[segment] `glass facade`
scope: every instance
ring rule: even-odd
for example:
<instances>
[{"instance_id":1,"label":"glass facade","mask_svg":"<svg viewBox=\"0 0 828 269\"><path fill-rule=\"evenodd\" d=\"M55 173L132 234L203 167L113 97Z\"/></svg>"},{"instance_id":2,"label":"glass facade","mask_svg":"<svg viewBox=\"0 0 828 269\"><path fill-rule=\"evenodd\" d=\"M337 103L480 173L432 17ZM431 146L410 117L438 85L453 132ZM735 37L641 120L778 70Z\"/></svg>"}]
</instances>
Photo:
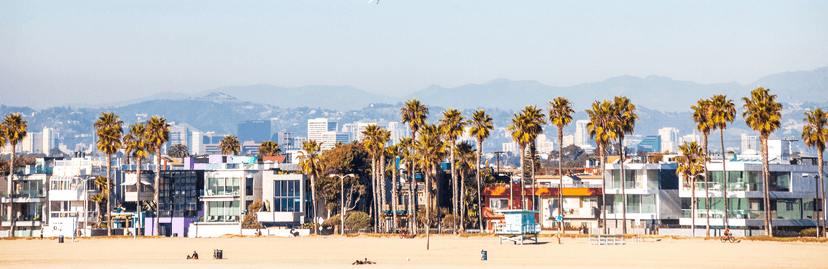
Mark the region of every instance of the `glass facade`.
<instances>
[{"instance_id":1,"label":"glass facade","mask_svg":"<svg viewBox=\"0 0 828 269\"><path fill-rule=\"evenodd\" d=\"M301 200L300 196L301 192L301 184L299 180L280 180L278 181L274 181L274 211L279 212L301 212Z\"/></svg>"},{"instance_id":2,"label":"glass facade","mask_svg":"<svg viewBox=\"0 0 828 269\"><path fill-rule=\"evenodd\" d=\"M159 213L162 216L185 217L195 217L201 209L201 204L198 199L203 181L203 172L190 170L173 170L171 171L162 171L159 187L159 204L160 202Z\"/></svg>"},{"instance_id":3,"label":"glass facade","mask_svg":"<svg viewBox=\"0 0 828 269\"><path fill-rule=\"evenodd\" d=\"M215 201L213 202L208 202L208 209L206 220L209 222L234 222L239 221L240 212L239 209L239 201Z\"/></svg>"},{"instance_id":4,"label":"glass facade","mask_svg":"<svg viewBox=\"0 0 828 269\"><path fill-rule=\"evenodd\" d=\"M637 189L658 190L660 185L659 182L659 170L650 170L632 169L626 170L624 170L625 177L623 186L627 189ZM622 185L621 182L621 176L620 169L614 169L612 170L607 170L606 176L611 179L610 184L608 184L608 188L613 189L620 189Z\"/></svg>"},{"instance_id":5,"label":"glass facade","mask_svg":"<svg viewBox=\"0 0 828 269\"><path fill-rule=\"evenodd\" d=\"M239 195L240 183L241 178L236 177L232 178L208 178L208 186L206 196L226 196L230 195L237 196Z\"/></svg>"},{"instance_id":6,"label":"glass facade","mask_svg":"<svg viewBox=\"0 0 828 269\"><path fill-rule=\"evenodd\" d=\"M647 214L656 213L656 198L655 194L627 194L626 209L626 213L645 213ZM610 213L615 213L619 214L622 213L621 207L624 201L622 199L623 195L607 195L608 204L612 206L606 210Z\"/></svg>"}]
</instances>

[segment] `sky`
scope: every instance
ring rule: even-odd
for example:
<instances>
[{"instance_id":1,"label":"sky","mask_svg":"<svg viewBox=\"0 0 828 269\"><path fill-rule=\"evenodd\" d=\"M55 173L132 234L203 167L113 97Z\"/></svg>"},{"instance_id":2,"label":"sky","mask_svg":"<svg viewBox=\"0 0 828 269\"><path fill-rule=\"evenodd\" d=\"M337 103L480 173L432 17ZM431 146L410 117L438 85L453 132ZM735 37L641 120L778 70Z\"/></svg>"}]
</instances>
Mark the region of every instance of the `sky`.
<instances>
[{"instance_id":1,"label":"sky","mask_svg":"<svg viewBox=\"0 0 828 269\"><path fill-rule=\"evenodd\" d=\"M73 103L105 103L139 98L161 92L193 93L224 86L266 84L285 87L316 85L349 85L368 92L400 97L434 84L446 87L485 83L495 79L532 80L551 86L570 86L625 75L641 77L656 75L705 84L725 82L750 83L768 74L828 67L828 1L447 1L351 0L277 1L44 1L0 0L0 105L42 108Z\"/></svg>"}]
</instances>

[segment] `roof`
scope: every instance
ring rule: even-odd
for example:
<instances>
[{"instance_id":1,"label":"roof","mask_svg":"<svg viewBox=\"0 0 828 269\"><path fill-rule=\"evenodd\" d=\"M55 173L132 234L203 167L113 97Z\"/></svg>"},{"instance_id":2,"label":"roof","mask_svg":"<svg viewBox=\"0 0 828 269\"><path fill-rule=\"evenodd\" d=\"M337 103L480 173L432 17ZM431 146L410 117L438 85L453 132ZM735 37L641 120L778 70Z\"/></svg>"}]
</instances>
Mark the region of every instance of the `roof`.
<instances>
[{"instance_id":1,"label":"roof","mask_svg":"<svg viewBox=\"0 0 828 269\"><path fill-rule=\"evenodd\" d=\"M268 161L276 163L285 163L286 157L287 156L263 156L262 159L263 162L268 162Z\"/></svg>"},{"instance_id":2,"label":"roof","mask_svg":"<svg viewBox=\"0 0 828 269\"><path fill-rule=\"evenodd\" d=\"M169 165L178 166L183 166L184 164L169 156L164 155L163 157L162 155L162 159L166 161Z\"/></svg>"}]
</instances>

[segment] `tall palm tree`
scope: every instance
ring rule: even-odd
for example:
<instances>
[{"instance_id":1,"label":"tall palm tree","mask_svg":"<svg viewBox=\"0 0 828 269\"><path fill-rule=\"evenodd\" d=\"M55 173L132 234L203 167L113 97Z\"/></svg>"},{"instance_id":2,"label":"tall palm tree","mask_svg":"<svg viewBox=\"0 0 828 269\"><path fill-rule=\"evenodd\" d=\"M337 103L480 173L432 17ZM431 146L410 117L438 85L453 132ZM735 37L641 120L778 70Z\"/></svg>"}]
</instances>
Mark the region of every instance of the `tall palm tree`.
<instances>
[{"instance_id":1,"label":"tall palm tree","mask_svg":"<svg viewBox=\"0 0 828 269\"><path fill-rule=\"evenodd\" d=\"M386 165L386 145L390 139L390 131L379 129L376 142L379 146L379 158L378 181L379 206L377 212L381 213L381 210L388 200L386 196L386 179L385 175ZM385 226L383 221L381 225ZM379 216L382 214L377 214Z\"/></svg>"},{"instance_id":2,"label":"tall palm tree","mask_svg":"<svg viewBox=\"0 0 828 269\"><path fill-rule=\"evenodd\" d=\"M818 194L815 201L824 201L825 197L824 182L823 183L824 173L824 161L823 156L828 138L828 112L824 112L820 107L813 110L804 112L805 116L803 120L805 123L801 136L805 144L810 148L815 147L818 152L819 186ZM816 237L819 237L820 214L817 214L815 209L817 225L817 233ZM826 220L823 218L823 232L826 228ZM827 231L823 237L828 237L828 233ZM814 207L816 210L816 203Z\"/></svg>"},{"instance_id":3,"label":"tall palm tree","mask_svg":"<svg viewBox=\"0 0 828 269\"><path fill-rule=\"evenodd\" d=\"M111 183L111 165L112 163L111 156L122 148L121 137L123 133L123 121L119 120L119 116L114 114L113 112L107 113L102 112L102 114L94 125L98 136L97 149L107 155L107 172L106 177L108 182ZM111 235L112 218L111 217L111 197L107 197L107 205L106 212L108 221L107 228L108 235Z\"/></svg>"},{"instance_id":4,"label":"tall palm tree","mask_svg":"<svg viewBox=\"0 0 828 269\"><path fill-rule=\"evenodd\" d=\"M374 208L372 216L374 220L374 230L376 233L379 223L380 209L380 202L378 178L379 171L378 166L379 150L380 152L382 145L378 144L378 139L381 130L379 126L375 124L369 124L362 133L363 137L363 144L371 156L372 185L373 207Z\"/></svg>"},{"instance_id":5,"label":"tall palm tree","mask_svg":"<svg viewBox=\"0 0 828 269\"><path fill-rule=\"evenodd\" d=\"M486 114L484 110L480 109L472 113L472 118L467 121L471 127L469 131L471 136L475 137L477 144L477 155L476 164L477 198L479 218L479 227L481 234L483 231L482 209L483 207L481 201L481 184L482 184L480 172L482 155L483 141L489 137L490 133L494 129L493 120L490 114Z\"/></svg>"},{"instance_id":6,"label":"tall palm tree","mask_svg":"<svg viewBox=\"0 0 828 269\"><path fill-rule=\"evenodd\" d=\"M465 141L456 145L454 150L457 155L457 159L455 163L458 173L460 176L460 192L459 199L461 203L460 206L460 226L461 232L464 232L465 226L464 220L467 215L467 206L464 204L466 200L465 196L466 192L465 182L466 184L466 177L475 167L474 161L478 158L474 148L474 145L467 141Z\"/></svg>"},{"instance_id":7,"label":"tall palm tree","mask_svg":"<svg viewBox=\"0 0 828 269\"><path fill-rule=\"evenodd\" d=\"M160 177L161 155L161 149L164 144L169 141L169 129L170 125L166 123L166 118L155 116L146 121L145 137L147 148L150 149L155 156L156 161L155 170L154 193L155 210L154 231L159 231L159 205ZM140 185L140 178L137 179Z\"/></svg>"},{"instance_id":8,"label":"tall palm tree","mask_svg":"<svg viewBox=\"0 0 828 269\"><path fill-rule=\"evenodd\" d=\"M586 110L590 118L587 128L589 135L593 138L597 145L596 150L599 154L601 166L602 184L602 189L606 191L605 166L605 154L607 149L615 135L616 128L614 127L613 114L613 104L605 100L601 102L595 101L592 105L592 110ZM602 192L602 204L604 207L602 219L603 225L603 233L607 234L606 217L606 196L605 192Z\"/></svg>"},{"instance_id":9,"label":"tall palm tree","mask_svg":"<svg viewBox=\"0 0 828 269\"><path fill-rule=\"evenodd\" d=\"M401 138L398 144L398 150L401 157L401 163L407 164L405 168L409 171L415 169L413 164L416 157L413 150L414 144L413 140L409 137ZM416 220L412 217L414 213L413 212L417 210L416 206L415 201L416 184L412 178L409 178L408 182L409 186L408 199L408 207L407 209L408 213L407 217L408 219L409 227L414 233L416 230L416 225L415 224Z\"/></svg>"},{"instance_id":10,"label":"tall palm tree","mask_svg":"<svg viewBox=\"0 0 828 269\"><path fill-rule=\"evenodd\" d=\"M572 107L572 103L566 98L562 97L558 97L549 102L550 107L549 112L549 122L557 126L558 132L559 149L558 164L559 181L558 188L558 215L563 216L562 201L562 181L563 177L562 166L563 136L563 127L570 124L572 120L572 116L575 112ZM561 244L561 234L562 226L558 225L558 244Z\"/></svg>"},{"instance_id":11,"label":"tall palm tree","mask_svg":"<svg viewBox=\"0 0 828 269\"><path fill-rule=\"evenodd\" d=\"M690 182L691 186L691 235L695 238L695 222L697 206L698 203L695 194L696 184L696 180L699 174L703 173L704 169L703 165L705 161L703 150L696 142L692 142L689 144L686 142L679 147L684 158L680 158L676 172L678 175L682 176L685 180Z\"/></svg>"},{"instance_id":12,"label":"tall palm tree","mask_svg":"<svg viewBox=\"0 0 828 269\"><path fill-rule=\"evenodd\" d=\"M436 205L432 199L432 173L436 173L436 167L441 160L445 158L445 152L446 144L442 139L443 135L442 130L438 125L432 124L425 124L419 131L420 135L419 139L414 143L418 153L418 158L417 162L420 166L425 176L426 194L426 222L427 250L429 249L430 241L430 236L431 214L432 205Z\"/></svg>"},{"instance_id":13,"label":"tall palm tree","mask_svg":"<svg viewBox=\"0 0 828 269\"><path fill-rule=\"evenodd\" d=\"M235 155L239 153L240 151L240 142L239 142L237 137L232 135L226 135L220 142L219 147L222 153L222 154L229 155Z\"/></svg>"},{"instance_id":14,"label":"tall palm tree","mask_svg":"<svg viewBox=\"0 0 828 269\"><path fill-rule=\"evenodd\" d=\"M457 217L460 205L460 201L458 198L458 183L456 175L455 160L455 150L457 139L465 133L466 120L462 113L456 109L449 109L442 112L444 117L440 120L440 125L444 130L446 139L450 144L451 149L450 153L451 177L453 189L452 198L453 196L453 202L454 226L453 233L456 234L458 229Z\"/></svg>"},{"instance_id":15,"label":"tall palm tree","mask_svg":"<svg viewBox=\"0 0 828 269\"><path fill-rule=\"evenodd\" d=\"M760 142L762 149L763 178L764 206L765 224L766 234L773 237L772 233L773 229L770 214L769 181L769 174L768 151L767 140L770 134L780 128L782 115L781 116L782 104L775 101L777 96L769 93L769 89L759 87L751 92L751 98L743 97L744 104L743 106L744 110L742 114L745 119L746 124L755 130L760 132Z\"/></svg>"},{"instance_id":16,"label":"tall palm tree","mask_svg":"<svg viewBox=\"0 0 828 269\"><path fill-rule=\"evenodd\" d=\"M690 107L693 111L692 117L696 125L696 129L700 131L702 135L702 148L705 160L709 159L708 144L708 137L712 129L711 112L712 109L710 100L704 99L699 99L696 105ZM709 181L707 169L707 163L703 163L704 171L701 175L705 182L704 186L705 190L706 218L706 237L710 237L710 206L709 189L708 185Z\"/></svg>"},{"instance_id":17,"label":"tall palm tree","mask_svg":"<svg viewBox=\"0 0 828 269\"><path fill-rule=\"evenodd\" d=\"M282 151L277 143L273 141L265 141L261 143L261 144L258 148L258 156L261 158L265 156L279 156Z\"/></svg>"},{"instance_id":18,"label":"tall palm tree","mask_svg":"<svg viewBox=\"0 0 828 269\"><path fill-rule=\"evenodd\" d=\"M512 139L518 144L520 151L520 173L521 183L520 187L521 199L521 209L526 209L524 199L525 167L524 165L525 161L525 150L530 140L529 128L531 128L532 123L530 118L526 114L524 110L521 113L513 115L512 124L506 128L511 132ZM513 189L510 179L510 209L512 209L511 204Z\"/></svg>"},{"instance_id":19,"label":"tall palm tree","mask_svg":"<svg viewBox=\"0 0 828 269\"><path fill-rule=\"evenodd\" d=\"M323 159L321 153L321 149L322 143L314 140L302 141L302 151L298 154L299 165L300 169L310 178L313 213L314 230L318 235L318 227L316 219L318 211L316 205L316 200L315 196L316 192L316 179L319 178L322 168Z\"/></svg>"},{"instance_id":20,"label":"tall palm tree","mask_svg":"<svg viewBox=\"0 0 828 269\"><path fill-rule=\"evenodd\" d=\"M97 194L90 197L90 201L96 202L96 212L98 213L98 217L97 224L100 228L101 215L100 204L106 201L109 203L108 201L110 197L110 191L115 185L109 181L108 177L99 176L94 179L94 184L101 189L102 193Z\"/></svg>"},{"instance_id":21,"label":"tall palm tree","mask_svg":"<svg viewBox=\"0 0 828 269\"><path fill-rule=\"evenodd\" d=\"M429 112L428 108L417 99L413 99L406 101L405 106L400 108L401 119L403 123L408 123L411 133L412 142L416 140L416 134L421 126L427 124L427 119ZM412 159L409 171L409 176L412 186L411 192L416 192L416 181L414 175L414 170L415 166ZM417 210L416 199L413 200L414 209L412 212L412 220L416 220L416 212ZM411 221L413 231L416 235L416 225L415 221ZM415 143L412 143L412 154L416 154L413 147Z\"/></svg>"},{"instance_id":22,"label":"tall palm tree","mask_svg":"<svg viewBox=\"0 0 828 269\"><path fill-rule=\"evenodd\" d=\"M613 107L615 127L617 129L615 132L615 137L618 141L620 156L621 156L620 169L622 188L623 205L622 217L624 224L622 228L624 234L627 234L626 204L626 193L625 174L624 170L625 152L623 144L623 140L626 134L633 134L634 132L635 123L638 118L635 105L633 105L629 99L623 96L614 97Z\"/></svg>"},{"instance_id":23,"label":"tall palm tree","mask_svg":"<svg viewBox=\"0 0 828 269\"><path fill-rule=\"evenodd\" d=\"M149 155L148 148L146 141L147 134L146 129L146 124L138 122L130 125L130 133L123 137L123 145L126 155L134 157L136 161L136 191L140 192L142 187L141 182L142 164L145 157ZM141 201L137 201L137 210L141 211Z\"/></svg>"},{"instance_id":24,"label":"tall palm tree","mask_svg":"<svg viewBox=\"0 0 828 269\"><path fill-rule=\"evenodd\" d=\"M385 154L391 158L392 165L391 168L392 182L392 186L390 208L392 215L392 222L393 228L392 232L396 232L398 227L397 218L397 202L399 201L397 191L397 173L399 168L396 162L396 157L400 155L400 149L399 145L392 145L385 148ZM383 169L383 173L386 173L385 169ZM390 138L390 131L389 136Z\"/></svg>"},{"instance_id":25,"label":"tall palm tree","mask_svg":"<svg viewBox=\"0 0 828 269\"><path fill-rule=\"evenodd\" d=\"M5 116L2 125L3 136L5 137L7 142L11 145L11 156L9 164L8 188L9 196L9 204L7 214L11 217L13 209L13 189L14 163L16 152L16 145L24 139L27 135L27 130L28 128L27 121L23 120L21 114L11 113ZM14 237L15 221L10 218L11 222L10 227L10 237Z\"/></svg>"},{"instance_id":26,"label":"tall palm tree","mask_svg":"<svg viewBox=\"0 0 828 269\"><path fill-rule=\"evenodd\" d=\"M535 191L536 181L535 177L536 157L536 140L539 135L543 133L543 125L547 124L546 116L543 111L535 106L526 106L523 111L528 119L529 126L527 128L527 132L530 154L532 161L531 169L532 191L532 210L535 210L536 202Z\"/></svg>"},{"instance_id":27,"label":"tall palm tree","mask_svg":"<svg viewBox=\"0 0 828 269\"><path fill-rule=\"evenodd\" d=\"M732 123L735 118L736 112L735 106L732 99L727 99L726 95L719 94L712 97L709 104L711 109L710 112L710 120L712 123L712 130L719 129L722 154L723 191L724 215L724 221L725 227L729 227L728 216L727 185L728 177L726 167L726 156L723 139L723 130L727 128L727 124L728 122Z\"/></svg>"}]
</instances>

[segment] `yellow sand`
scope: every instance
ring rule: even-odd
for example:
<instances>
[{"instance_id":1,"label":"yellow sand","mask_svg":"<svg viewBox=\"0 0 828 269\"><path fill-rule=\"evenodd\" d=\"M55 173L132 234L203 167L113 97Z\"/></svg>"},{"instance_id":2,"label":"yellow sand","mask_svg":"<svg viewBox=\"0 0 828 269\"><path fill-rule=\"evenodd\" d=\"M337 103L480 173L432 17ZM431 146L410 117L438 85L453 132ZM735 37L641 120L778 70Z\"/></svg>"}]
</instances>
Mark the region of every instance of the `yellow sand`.
<instances>
[{"instance_id":1,"label":"yellow sand","mask_svg":"<svg viewBox=\"0 0 828 269\"><path fill-rule=\"evenodd\" d=\"M186 239L182 238L146 238L137 240L122 238L77 239L74 244L67 238L66 243L59 244L56 239L32 240L0 240L0 268L148 268L153 269L176 268L322 268L342 267L355 268L351 264L354 260L368 258L378 265L361 265L357 267L382 268L469 268L473 267L496 268L548 268L552 267L569 268L772 268L786 267L801 268L828 268L828 243L743 242L735 244L724 244L714 240L690 239L663 239L659 242L634 243L628 241L626 246L589 246L586 238L563 238L563 245L558 245L555 238L540 238L541 244L520 246L507 243L499 245L495 237L477 237L463 238L445 235L431 237L431 250L426 250L426 238L407 239L369 237L314 236L295 238L263 237ZM223 249L226 260L212 260L213 249ZM201 260L185 260L194 250L199 252ZM488 250L488 261L480 261L480 249Z\"/></svg>"}]
</instances>

